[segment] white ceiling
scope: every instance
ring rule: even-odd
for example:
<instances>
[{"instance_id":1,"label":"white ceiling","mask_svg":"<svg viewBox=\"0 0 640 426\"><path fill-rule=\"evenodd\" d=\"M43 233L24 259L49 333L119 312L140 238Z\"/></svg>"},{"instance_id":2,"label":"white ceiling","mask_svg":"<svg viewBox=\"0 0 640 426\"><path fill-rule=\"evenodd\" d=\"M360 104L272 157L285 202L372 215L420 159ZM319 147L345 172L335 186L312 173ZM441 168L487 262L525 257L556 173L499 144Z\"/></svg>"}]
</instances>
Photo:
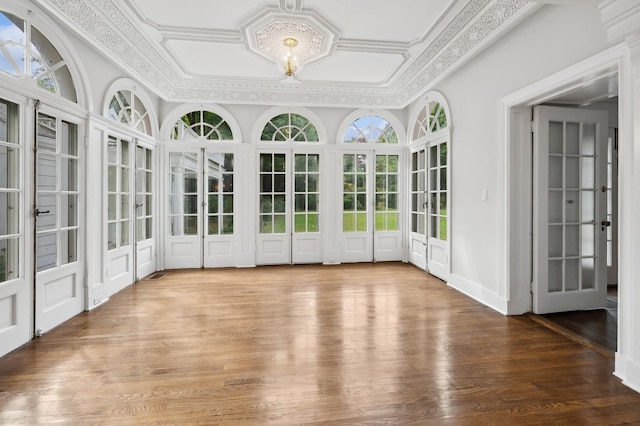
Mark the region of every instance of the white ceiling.
<instances>
[{"instance_id":1,"label":"white ceiling","mask_svg":"<svg viewBox=\"0 0 640 426\"><path fill-rule=\"evenodd\" d=\"M226 103L301 104L310 105L400 108L405 106L445 75L501 35L516 22L540 6L540 1L516 0L375 0L118 0L38 0L40 4L163 98L172 101L202 101ZM323 40L322 52L311 57L293 79L285 78L272 57L258 45L265 32L259 30L269 23L286 24L291 20L304 32L308 27ZM306 55L310 51L301 44L299 54Z\"/></svg>"}]
</instances>

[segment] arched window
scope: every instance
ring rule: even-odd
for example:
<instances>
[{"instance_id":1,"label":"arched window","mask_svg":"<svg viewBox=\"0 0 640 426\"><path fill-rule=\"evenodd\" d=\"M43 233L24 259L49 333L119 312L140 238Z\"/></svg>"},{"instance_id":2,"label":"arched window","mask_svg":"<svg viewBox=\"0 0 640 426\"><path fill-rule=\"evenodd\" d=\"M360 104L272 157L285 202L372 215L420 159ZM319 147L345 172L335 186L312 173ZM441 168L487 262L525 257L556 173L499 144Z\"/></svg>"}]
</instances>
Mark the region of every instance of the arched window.
<instances>
[{"instance_id":1,"label":"arched window","mask_svg":"<svg viewBox=\"0 0 640 426\"><path fill-rule=\"evenodd\" d=\"M376 115L365 115L353 121L346 131L343 138L343 143L365 143L388 144L398 144L398 136L392 125L385 119Z\"/></svg>"},{"instance_id":2,"label":"arched window","mask_svg":"<svg viewBox=\"0 0 640 426\"><path fill-rule=\"evenodd\" d=\"M59 95L74 102L77 102L77 96L72 77L65 62L53 44L37 29L28 22L5 11L0 11L0 71L18 78L30 78L35 80L38 86L48 91Z\"/></svg>"},{"instance_id":3,"label":"arched window","mask_svg":"<svg viewBox=\"0 0 640 426\"><path fill-rule=\"evenodd\" d=\"M429 100L420 111L415 121L413 130L412 139L416 140L428 134L437 132L448 127L447 116L444 106L439 102L435 100Z\"/></svg>"},{"instance_id":4,"label":"arched window","mask_svg":"<svg viewBox=\"0 0 640 426\"><path fill-rule=\"evenodd\" d=\"M152 135L152 127L149 112L144 104L134 91L126 89L116 91L111 99L108 108L107 114L108 118L115 121L137 130L148 135Z\"/></svg>"},{"instance_id":5,"label":"arched window","mask_svg":"<svg viewBox=\"0 0 640 426\"><path fill-rule=\"evenodd\" d=\"M285 142L289 141L300 142L319 142L319 136L316 128L309 119L301 115L293 113L284 113L274 117L264 126L260 139L262 141L266 141Z\"/></svg>"},{"instance_id":6,"label":"arched window","mask_svg":"<svg viewBox=\"0 0 640 426\"><path fill-rule=\"evenodd\" d=\"M226 120L216 113L206 110L195 110L185 114L175 123L171 133L171 139L176 140L194 140L202 138L207 140L224 141L232 141L234 137L232 130Z\"/></svg>"}]
</instances>

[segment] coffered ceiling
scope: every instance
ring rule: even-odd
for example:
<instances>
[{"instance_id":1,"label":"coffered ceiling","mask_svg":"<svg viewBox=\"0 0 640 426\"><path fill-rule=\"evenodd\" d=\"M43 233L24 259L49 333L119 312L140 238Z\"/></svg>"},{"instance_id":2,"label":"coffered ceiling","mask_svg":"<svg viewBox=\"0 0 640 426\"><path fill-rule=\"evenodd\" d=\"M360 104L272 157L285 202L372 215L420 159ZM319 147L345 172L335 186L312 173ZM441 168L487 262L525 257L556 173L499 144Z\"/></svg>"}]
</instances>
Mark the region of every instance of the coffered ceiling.
<instances>
[{"instance_id":1,"label":"coffered ceiling","mask_svg":"<svg viewBox=\"0 0 640 426\"><path fill-rule=\"evenodd\" d=\"M164 99L170 101L368 107L401 108L494 40L540 5L540 1L516 0L360 0L34 0ZM293 36L300 41L294 52L303 59L303 66L294 77L287 78L275 62L283 53L283 38Z\"/></svg>"}]
</instances>

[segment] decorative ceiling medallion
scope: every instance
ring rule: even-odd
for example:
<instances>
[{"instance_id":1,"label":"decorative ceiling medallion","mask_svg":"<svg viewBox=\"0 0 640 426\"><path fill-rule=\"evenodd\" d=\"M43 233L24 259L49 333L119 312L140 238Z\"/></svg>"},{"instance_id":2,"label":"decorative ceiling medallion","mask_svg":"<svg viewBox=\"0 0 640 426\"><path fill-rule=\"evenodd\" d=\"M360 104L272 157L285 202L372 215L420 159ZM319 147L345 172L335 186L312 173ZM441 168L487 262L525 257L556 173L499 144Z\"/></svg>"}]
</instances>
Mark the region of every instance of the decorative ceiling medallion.
<instances>
[{"instance_id":1,"label":"decorative ceiling medallion","mask_svg":"<svg viewBox=\"0 0 640 426\"><path fill-rule=\"evenodd\" d=\"M283 56L287 52L282 42L286 38L294 38L299 42L296 50L297 54L305 63L309 63L331 54L335 48L339 34L331 25L312 11L282 11L278 8L269 8L241 28L248 49L270 61Z\"/></svg>"}]
</instances>

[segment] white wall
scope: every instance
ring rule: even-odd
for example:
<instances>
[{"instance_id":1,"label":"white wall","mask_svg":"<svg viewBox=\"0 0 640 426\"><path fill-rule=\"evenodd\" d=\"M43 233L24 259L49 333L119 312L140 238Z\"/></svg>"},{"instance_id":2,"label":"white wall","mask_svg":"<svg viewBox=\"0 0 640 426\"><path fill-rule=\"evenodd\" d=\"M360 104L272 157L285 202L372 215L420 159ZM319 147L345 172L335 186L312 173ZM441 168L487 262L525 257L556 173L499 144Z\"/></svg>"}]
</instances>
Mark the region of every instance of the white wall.
<instances>
[{"instance_id":1,"label":"white wall","mask_svg":"<svg viewBox=\"0 0 640 426\"><path fill-rule=\"evenodd\" d=\"M603 50L607 46L606 37L599 14L594 5L581 3L569 5L545 5L505 36L433 88L439 91L447 98L451 111L453 126L451 149L452 153L452 278L450 284L496 308L504 296L499 288L498 254L499 250L498 195L499 153L498 148L499 116L499 100L510 93ZM488 193L487 201L481 201L481 192L485 188Z\"/></svg>"}]
</instances>

